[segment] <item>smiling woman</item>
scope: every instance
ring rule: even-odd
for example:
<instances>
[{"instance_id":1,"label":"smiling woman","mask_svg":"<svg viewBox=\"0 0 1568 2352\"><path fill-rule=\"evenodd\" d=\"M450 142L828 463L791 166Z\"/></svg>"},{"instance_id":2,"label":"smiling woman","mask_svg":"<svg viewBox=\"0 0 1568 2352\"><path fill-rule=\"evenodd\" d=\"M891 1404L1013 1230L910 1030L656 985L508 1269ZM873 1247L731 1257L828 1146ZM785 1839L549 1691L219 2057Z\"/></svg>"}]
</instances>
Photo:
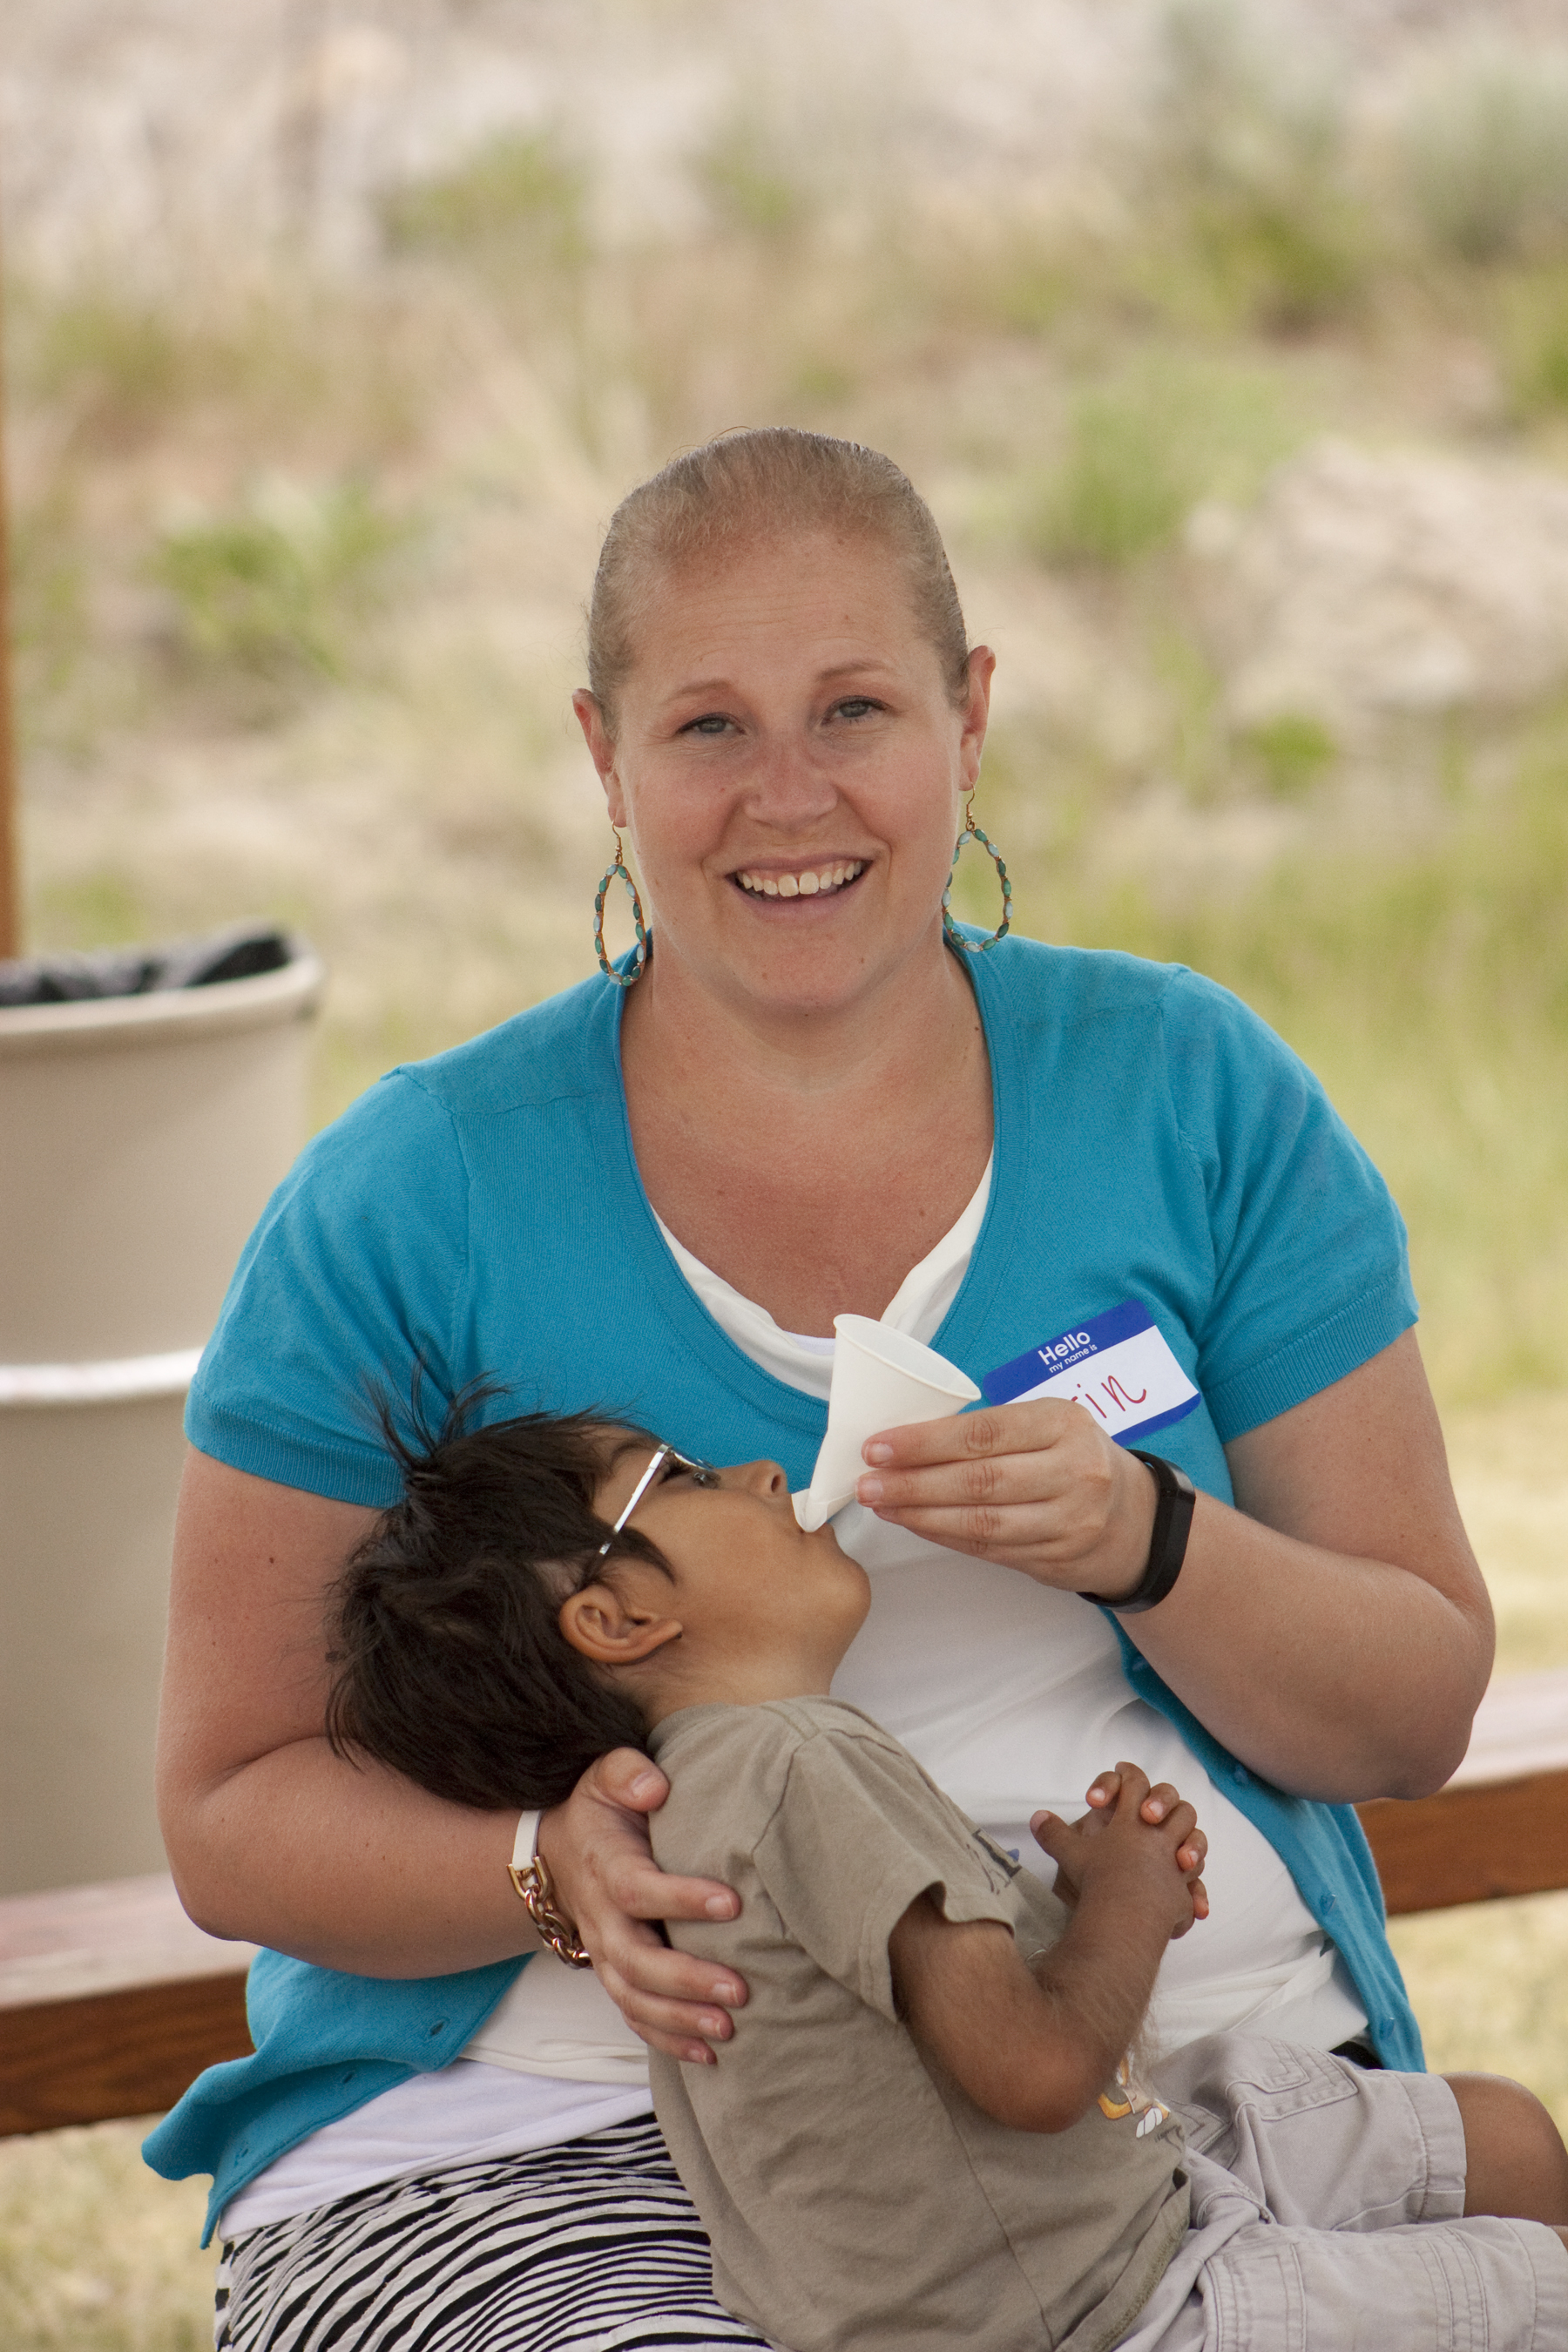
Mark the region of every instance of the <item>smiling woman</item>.
<instances>
[{"instance_id":1,"label":"smiling woman","mask_svg":"<svg viewBox=\"0 0 1568 2352\"><path fill-rule=\"evenodd\" d=\"M1460 1756L1491 1657L1487 1599L1457 1514L1416 1346L1401 1222L1381 1181L1301 1064L1237 1001L1187 971L1007 938L988 953L953 953L942 904L964 803L980 775L994 659L969 645L934 522L897 467L851 445L768 428L689 453L630 496L612 524L593 601L589 682L574 702L613 820L636 847L653 948L627 987L595 980L430 1063L393 1073L310 1148L257 1230L194 1388L165 1686L163 1829L184 1898L204 1926L268 1946L252 1984L258 2056L200 2084L151 2145L163 2169L214 2171L213 2213L237 2244L226 2338L241 2348L401 2341L410 2272L449 2282L420 2306L429 2348L755 2342L713 2302L697 2221L655 2141L638 2044L700 2064L747 2021L740 1971L668 1947L658 1922L732 1918L731 1890L655 1869L646 1831L668 1783L635 1749L605 1757L538 1825L539 1853L592 1961L547 2063L498 2057L491 2024L555 1996L508 1875L517 1814L447 1801L329 1743L325 1596L401 1479L354 1403L366 1375L405 1388L416 1365L444 1403L487 1373L510 1384L506 1411L619 1412L717 1462L771 1458L802 1487L822 1438L835 1315L854 1311L938 1345L992 1400L963 1418L878 1434L837 1537L869 1577L872 1606L837 1679L987 1831L1050 1875L1026 1827L1037 1807L1067 1813L1117 1756L1193 1799L1208 1836L1211 1917L1162 1964L1151 2019L1168 2049L1248 2020L1278 2038L1419 2066L1419 2038L1384 1934L1370 1860L1346 1801L1436 1787ZM1128 1406L1117 1432L1051 1384L1063 1334L1085 1394L1099 1346ZM1184 1551L1171 1552L1168 1457L1198 1490ZM458 2209L492 2231L482 2278L470 2270Z\"/></svg>"}]
</instances>

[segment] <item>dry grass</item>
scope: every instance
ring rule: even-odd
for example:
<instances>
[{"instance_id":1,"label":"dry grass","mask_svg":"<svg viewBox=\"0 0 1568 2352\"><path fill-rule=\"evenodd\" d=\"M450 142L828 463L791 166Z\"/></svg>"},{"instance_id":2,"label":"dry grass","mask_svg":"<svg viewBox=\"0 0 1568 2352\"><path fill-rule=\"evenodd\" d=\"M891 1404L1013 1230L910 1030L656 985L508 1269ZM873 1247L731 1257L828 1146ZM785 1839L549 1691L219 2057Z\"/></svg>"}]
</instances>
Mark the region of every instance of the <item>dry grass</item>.
<instances>
[{"instance_id":1,"label":"dry grass","mask_svg":"<svg viewBox=\"0 0 1568 2352\"><path fill-rule=\"evenodd\" d=\"M163 2183L142 2164L138 2146L153 2118L0 2142L0 2342L7 2352L196 2352L212 2342L213 2257L197 2247L205 2200L201 2183Z\"/></svg>"}]
</instances>

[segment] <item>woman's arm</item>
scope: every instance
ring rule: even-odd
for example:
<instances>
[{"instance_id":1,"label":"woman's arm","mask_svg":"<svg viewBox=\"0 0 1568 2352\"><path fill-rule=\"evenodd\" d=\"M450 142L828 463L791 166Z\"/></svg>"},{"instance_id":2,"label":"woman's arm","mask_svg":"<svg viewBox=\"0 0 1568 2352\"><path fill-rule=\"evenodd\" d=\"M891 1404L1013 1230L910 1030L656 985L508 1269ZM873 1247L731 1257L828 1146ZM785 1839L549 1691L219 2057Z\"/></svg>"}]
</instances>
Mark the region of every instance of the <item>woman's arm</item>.
<instances>
[{"instance_id":1,"label":"woman's arm","mask_svg":"<svg viewBox=\"0 0 1568 2352\"><path fill-rule=\"evenodd\" d=\"M1491 1607L1453 1496L1439 1424L1412 1331L1352 1373L1227 1447L1237 1507L1200 1496L1181 1578L1163 1603L1121 1622L1171 1688L1245 1764L1294 1792L1337 1801L1426 1794L1457 1768L1491 1667ZM1155 1496L1151 1475L1077 1407L1042 1399L888 1433L868 1444L859 1498L886 1517L959 1550L1000 1561L1048 1584L1113 1599L1137 1586L1147 1554Z\"/></svg>"},{"instance_id":2,"label":"woman's arm","mask_svg":"<svg viewBox=\"0 0 1568 2352\"><path fill-rule=\"evenodd\" d=\"M172 1868L185 1908L211 1934L256 1941L341 1971L391 1978L447 1974L535 1948L533 1931L507 1876L517 1816L477 1811L436 1799L394 1772L334 1756L321 1730L331 1672L324 1643L325 1593L376 1514L251 1476L193 1451L186 1463L176 1533L159 1748L159 1811ZM668 1949L646 1920L734 1915L736 1897L712 1883L666 1877L651 1864L642 1816L663 1800L668 1785L647 1759L625 1751L598 1764L572 1799L545 1817L547 1856L604 1978L644 2037L681 2056L731 2031L717 1987L743 2000L729 1972Z\"/></svg>"}]
</instances>

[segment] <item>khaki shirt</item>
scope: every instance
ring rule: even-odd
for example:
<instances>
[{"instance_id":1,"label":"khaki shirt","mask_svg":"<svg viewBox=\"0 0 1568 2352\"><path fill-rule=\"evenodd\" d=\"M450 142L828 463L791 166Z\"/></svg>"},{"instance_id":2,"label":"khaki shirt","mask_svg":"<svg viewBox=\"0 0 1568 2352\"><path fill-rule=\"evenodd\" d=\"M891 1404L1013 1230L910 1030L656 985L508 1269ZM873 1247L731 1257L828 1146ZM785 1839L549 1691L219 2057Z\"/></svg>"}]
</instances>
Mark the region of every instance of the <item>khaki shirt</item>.
<instances>
[{"instance_id":1,"label":"khaki shirt","mask_svg":"<svg viewBox=\"0 0 1568 2352\"><path fill-rule=\"evenodd\" d=\"M900 1916L927 1889L951 1921L1002 1920L1028 1958L1058 1941L1068 1916L1059 1901L967 1822L900 1745L852 1706L816 1698L750 1706L697 1706L666 1718L649 1741L672 1790L651 1822L654 1854L664 1870L718 1877L738 1889L742 1914L731 1923L669 1922L674 1945L742 1972L751 1995L710 2068L651 2055L655 2105L673 2157L712 2241L715 2293L727 2308L794 2352L1042 2351L1101 2352L1126 2333L1186 2229L1189 2202L1179 2125L1121 2078L1076 2126L1058 2135L1015 2130L990 2119L912 2039L896 2012L887 1941Z\"/></svg>"}]
</instances>

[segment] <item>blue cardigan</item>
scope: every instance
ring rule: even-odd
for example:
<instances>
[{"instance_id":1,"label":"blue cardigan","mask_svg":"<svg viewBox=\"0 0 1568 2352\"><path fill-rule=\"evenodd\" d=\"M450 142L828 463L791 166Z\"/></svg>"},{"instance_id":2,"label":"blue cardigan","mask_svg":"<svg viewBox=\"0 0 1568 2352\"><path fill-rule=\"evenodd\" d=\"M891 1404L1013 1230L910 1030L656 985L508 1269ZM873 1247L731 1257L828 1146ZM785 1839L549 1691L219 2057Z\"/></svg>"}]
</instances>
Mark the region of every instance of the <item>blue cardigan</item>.
<instances>
[{"instance_id":1,"label":"blue cardigan","mask_svg":"<svg viewBox=\"0 0 1568 2352\"><path fill-rule=\"evenodd\" d=\"M674 1265L637 1176L618 1066L621 993L595 979L432 1061L393 1072L311 1143L273 1198L243 1256L191 1394L186 1430L195 1446L242 1471L376 1508L396 1499L398 1483L365 1402L373 1381L405 1395L417 1362L433 1407L483 1373L509 1383L489 1413L596 1408L660 1431L712 1460L773 1455L804 1486L825 1428L825 1406L755 1366L714 1323ZM995 1102L995 1160L987 1213L968 1273L934 1344L977 1381L1058 1334L1130 1301L1150 1313L1203 1402L1161 1434L1161 1448L1208 1492L1231 1499L1224 1443L1299 1403L1384 1349L1415 1319L1401 1222L1381 1180L1299 1059L1234 996L1181 968L1013 940L967 962L984 1024ZM256 2055L209 2070L145 2143L149 2163L171 2179L212 2171L211 2220L243 2185L295 2143L394 2084L453 2059L517 1974L521 1959L421 1982L353 1978L268 1952L254 1964L248 2000ZM1196 1723L1118 1627L1132 1688L1176 1725L1205 1767L1270 1841L1350 1969L1385 2063L1418 2070L1420 2040L1386 1937L1376 1874L1353 1811L1289 1797L1247 1770Z\"/></svg>"}]
</instances>

